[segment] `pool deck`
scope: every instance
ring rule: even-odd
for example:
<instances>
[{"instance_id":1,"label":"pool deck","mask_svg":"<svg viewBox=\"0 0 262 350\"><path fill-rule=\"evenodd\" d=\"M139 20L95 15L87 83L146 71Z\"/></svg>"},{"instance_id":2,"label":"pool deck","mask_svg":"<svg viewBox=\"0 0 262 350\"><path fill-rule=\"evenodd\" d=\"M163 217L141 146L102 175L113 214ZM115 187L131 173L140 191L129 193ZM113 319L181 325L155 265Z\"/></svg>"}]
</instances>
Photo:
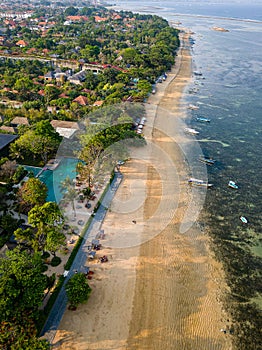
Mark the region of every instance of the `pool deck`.
<instances>
[{"instance_id":1,"label":"pool deck","mask_svg":"<svg viewBox=\"0 0 262 350\"><path fill-rule=\"evenodd\" d=\"M46 164L43 169L55 170L59 165L62 159L63 158L60 158L56 159L50 159Z\"/></svg>"}]
</instances>

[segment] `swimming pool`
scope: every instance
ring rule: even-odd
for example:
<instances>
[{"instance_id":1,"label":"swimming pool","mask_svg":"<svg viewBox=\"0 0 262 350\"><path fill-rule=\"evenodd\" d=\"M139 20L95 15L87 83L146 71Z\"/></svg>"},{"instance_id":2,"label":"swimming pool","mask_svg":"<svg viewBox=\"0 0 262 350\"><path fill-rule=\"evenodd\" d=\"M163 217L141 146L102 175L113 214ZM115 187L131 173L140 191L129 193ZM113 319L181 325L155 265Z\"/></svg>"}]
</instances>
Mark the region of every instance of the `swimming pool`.
<instances>
[{"instance_id":1,"label":"swimming pool","mask_svg":"<svg viewBox=\"0 0 262 350\"><path fill-rule=\"evenodd\" d=\"M34 177L38 177L37 176L42 169L41 167L37 167L25 165L22 166L26 169L26 170L34 175Z\"/></svg>"},{"instance_id":2,"label":"swimming pool","mask_svg":"<svg viewBox=\"0 0 262 350\"><path fill-rule=\"evenodd\" d=\"M54 170L44 169L38 167L26 166L23 167L32 172L36 178L39 173L42 170L41 174L37 177L44 183L45 183L48 189L47 201L50 201L59 203L62 198L62 194L60 188L60 184L68 177L73 180L76 176L76 166L79 161L78 159L70 158L63 158L60 162L58 167Z\"/></svg>"}]
</instances>

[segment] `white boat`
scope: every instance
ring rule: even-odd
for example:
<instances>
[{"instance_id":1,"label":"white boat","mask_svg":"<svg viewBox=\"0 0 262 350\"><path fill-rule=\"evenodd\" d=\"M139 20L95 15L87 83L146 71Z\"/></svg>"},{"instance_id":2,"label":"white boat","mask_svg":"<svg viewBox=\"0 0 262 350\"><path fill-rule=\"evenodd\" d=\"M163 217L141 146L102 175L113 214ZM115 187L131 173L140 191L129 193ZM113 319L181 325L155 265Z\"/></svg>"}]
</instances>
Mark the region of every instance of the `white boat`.
<instances>
[{"instance_id":1,"label":"white boat","mask_svg":"<svg viewBox=\"0 0 262 350\"><path fill-rule=\"evenodd\" d=\"M209 188L213 186L214 185L200 179L192 178L191 177L188 181L189 184L193 186L196 186Z\"/></svg>"},{"instance_id":2,"label":"white boat","mask_svg":"<svg viewBox=\"0 0 262 350\"><path fill-rule=\"evenodd\" d=\"M192 104L189 104L188 109L194 110L198 110L199 108L200 107Z\"/></svg>"},{"instance_id":3,"label":"white boat","mask_svg":"<svg viewBox=\"0 0 262 350\"><path fill-rule=\"evenodd\" d=\"M211 120L209 118L201 117L196 117L196 121L201 122L210 123Z\"/></svg>"},{"instance_id":4,"label":"white boat","mask_svg":"<svg viewBox=\"0 0 262 350\"><path fill-rule=\"evenodd\" d=\"M200 133L196 130L191 128L186 128L184 129L185 133L187 133L193 135L197 135Z\"/></svg>"},{"instance_id":5,"label":"white boat","mask_svg":"<svg viewBox=\"0 0 262 350\"><path fill-rule=\"evenodd\" d=\"M244 224L247 224L248 222L247 218L243 216L241 216L240 219Z\"/></svg>"},{"instance_id":6,"label":"white boat","mask_svg":"<svg viewBox=\"0 0 262 350\"><path fill-rule=\"evenodd\" d=\"M194 75L198 76L202 76L202 73L199 71L194 71L194 73L193 71Z\"/></svg>"},{"instance_id":7,"label":"white boat","mask_svg":"<svg viewBox=\"0 0 262 350\"><path fill-rule=\"evenodd\" d=\"M234 189L238 189L239 188L237 184L233 181L230 180L228 184L228 186Z\"/></svg>"}]
</instances>

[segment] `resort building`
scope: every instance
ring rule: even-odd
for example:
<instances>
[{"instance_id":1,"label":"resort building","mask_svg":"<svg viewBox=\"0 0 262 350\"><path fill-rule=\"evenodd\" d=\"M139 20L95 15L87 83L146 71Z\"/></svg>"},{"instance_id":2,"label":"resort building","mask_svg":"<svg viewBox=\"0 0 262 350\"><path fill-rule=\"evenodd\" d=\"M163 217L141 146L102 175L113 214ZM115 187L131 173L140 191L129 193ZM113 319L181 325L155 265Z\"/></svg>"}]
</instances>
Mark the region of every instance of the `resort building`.
<instances>
[{"instance_id":1,"label":"resort building","mask_svg":"<svg viewBox=\"0 0 262 350\"><path fill-rule=\"evenodd\" d=\"M51 124L56 131L57 132L58 132L60 136L67 138L72 138L75 133L80 129L79 124L76 122L67 121L57 120L53 120L52 119Z\"/></svg>"}]
</instances>

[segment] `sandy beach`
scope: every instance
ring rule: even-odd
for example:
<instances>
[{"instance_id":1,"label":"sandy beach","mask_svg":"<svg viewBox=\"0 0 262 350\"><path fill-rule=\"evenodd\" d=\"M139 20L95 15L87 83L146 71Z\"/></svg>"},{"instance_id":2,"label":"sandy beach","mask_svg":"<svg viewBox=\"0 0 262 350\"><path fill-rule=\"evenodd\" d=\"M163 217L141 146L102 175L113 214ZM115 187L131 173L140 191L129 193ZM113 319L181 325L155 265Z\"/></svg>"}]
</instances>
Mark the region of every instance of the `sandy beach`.
<instances>
[{"instance_id":1,"label":"sandy beach","mask_svg":"<svg viewBox=\"0 0 262 350\"><path fill-rule=\"evenodd\" d=\"M187 33L184 39L177 57L175 66L169 74L167 80L157 86L157 93L150 96L146 105L147 119L145 130L147 146L135 151L131 159L121 168L124 178L109 209L103 225L106 237L102 242L103 248L98 255L108 255L109 263L101 264L98 260L86 263L95 273L90 283L92 294L87 304L79 306L75 312L66 310L53 343L55 349L65 350L110 349L118 350L123 349L159 350L164 349L231 350L230 336L220 331L227 326L227 316L223 310L220 300L220 293L224 289L222 268L213 258L208 246L208 236L199 226L192 216L188 231L181 233L180 227L188 209L192 204L192 194L186 180L188 176L188 165L180 146L183 136L179 127L186 114L187 106L182 98L184 90L192 78L190 53Z\"/></svg>"}]
</instances>

